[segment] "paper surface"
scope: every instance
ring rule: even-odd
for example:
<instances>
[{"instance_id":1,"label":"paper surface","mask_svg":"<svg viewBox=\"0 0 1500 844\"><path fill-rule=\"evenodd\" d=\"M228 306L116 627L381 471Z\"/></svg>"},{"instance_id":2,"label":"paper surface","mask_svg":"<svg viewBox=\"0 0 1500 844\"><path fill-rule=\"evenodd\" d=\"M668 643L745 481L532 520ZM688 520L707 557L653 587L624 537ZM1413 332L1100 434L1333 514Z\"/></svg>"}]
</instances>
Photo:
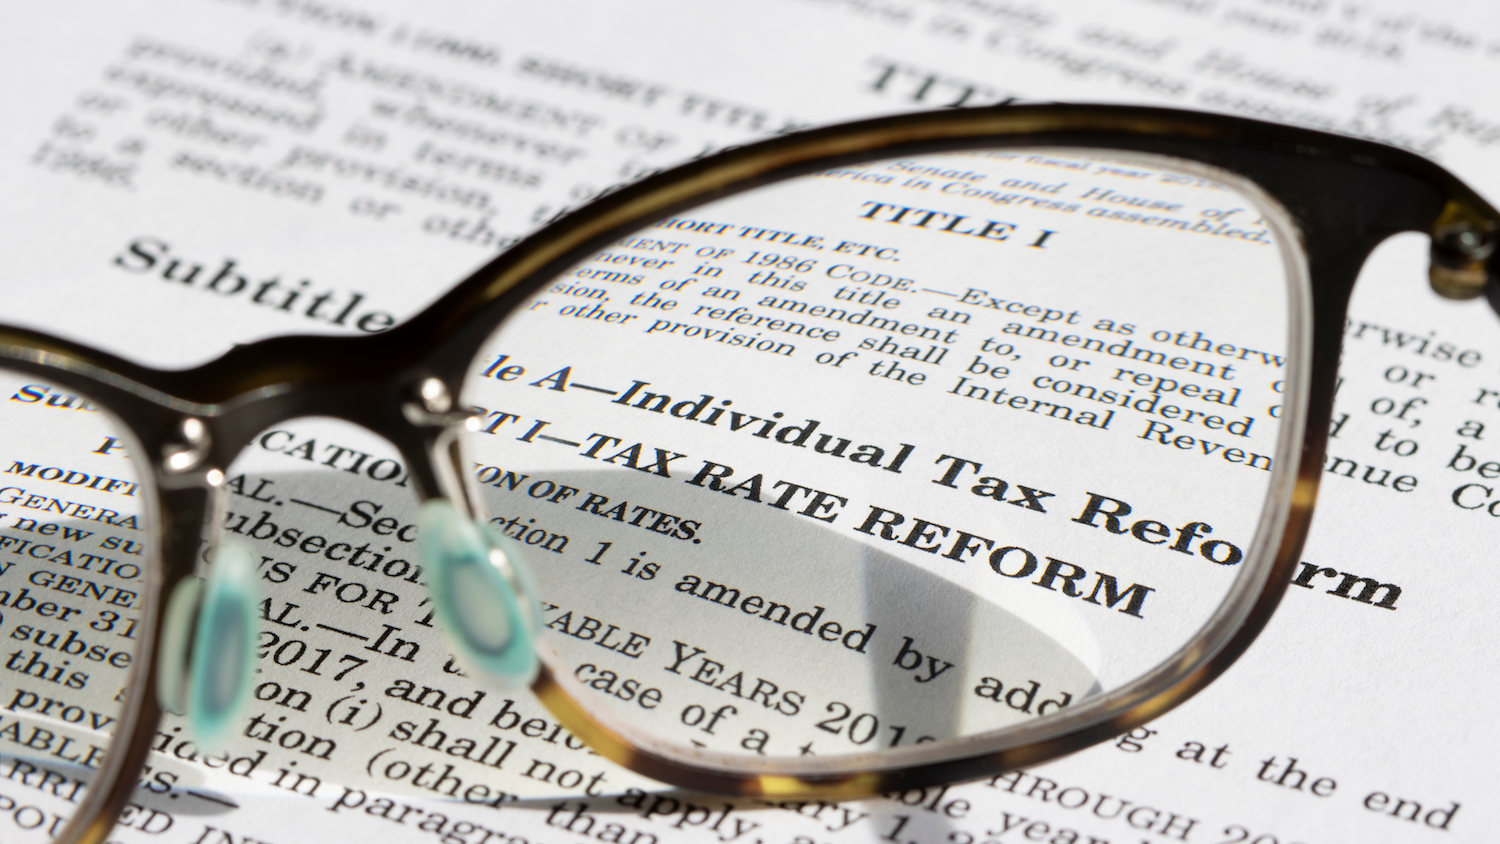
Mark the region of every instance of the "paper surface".
<instances>
[{"instance_id":1,"label":"paper surface","mask_svg":"<svg viewBox=\"0 0 1500 844\"><path fill-rule=\"evenodd\" d=\"M610 186L721 147L797 127L902 110L1028 99L1165 104L1288 121L1392 142L1434 157L1487 195L1500 183L1492 153L1500 112L1487 83L1500 63L1500 15L1480 4L1193 0L1098 3L860 2L353 5L297 0L199 1L7 9L3 57L9 129L0 140L0 235L6 247L5 320L56 333L156 366L190 366L241 343L279 334L376 332L416 312L504 245ZM369 671L382 680L335 700L318 685L310 708L287 686L263 687L250 746L232 782L168 732L157 774L114 836L118 841L277 842L316 840L729 842L1227 841L1482 840L1495 824L1493 756L1489 549L1500 473L1491 445L1500 395L1494 315L1483 303L1445 303L1426 290L1425 239L1409 234L1380 247L1355 292L1323 492L1298 579L1260 640L1220 681L1149 727L1067 759L991 781L834 806L813 802L773 806L626 791L650 785L591 756L530 698L450 684L441 702L421 698L423 671L458 669L401 638L420 618L373 581L403 581L404 521L375 510L403 480L388 446L352 428L303 423L269 435L232 471L286 485L303 472L332 497L275 508L273 488L241 483L226 525L285 552L267 573L310 593L273 592L266 655L288 672ZM371 717L363 690L393 709L372 731L502 772L461 799L435 800L413 757L389 797L312 780L355 745L333 722ZM0 839L32 840L70 811L67 790L39 772L1 764ZM373 578L359 597L315 576L302 556L353 537ZM503 800L541 779L552 789L542 801ZM363 641L326 644L359 633L336 619L369 618ZM349 610L313 618L331 593ZM522 776L527 755L557 764ZM1361 593L1359 577L1394 586ZM315 664L320 647L345 662ZM201 797L231 794L241 809Z\"/></svg>"}]
</instances>

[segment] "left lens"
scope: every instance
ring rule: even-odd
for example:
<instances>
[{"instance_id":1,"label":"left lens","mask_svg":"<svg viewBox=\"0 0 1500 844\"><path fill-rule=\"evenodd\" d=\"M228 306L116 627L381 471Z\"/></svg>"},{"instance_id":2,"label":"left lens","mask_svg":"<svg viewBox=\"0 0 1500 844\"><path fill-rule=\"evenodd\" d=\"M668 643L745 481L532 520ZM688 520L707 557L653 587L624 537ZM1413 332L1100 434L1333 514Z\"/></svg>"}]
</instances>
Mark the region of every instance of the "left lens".
<instances>
[{"instance_id":1,"label":"left lens","mask_svg":"<svg viewBox=\"0 0 1500 844\"><path fill-rule=\"evenodd\" d=\"M1102 719L1129 693L1165 689L1217 646L1264 584L1289 494L1295 424L1283 424L1305 367L1302 261L1290 222L1259 190L1230 174L1183 161L1096 150L1011 149L914 157L843 167L738 194L642 228L555 278L496 333L473 366L463 396L485 414L472 444L492 527L519 545L542 587L544 633L566 687L623 733L684 758L702 748L755 759L860 754L1023 728L1087 708Z\"/></svg>"},{"instance_id":2,"label":"left lens","mask_svg":"<svg viewBox=\"0 0 1500 844\"><path fill-rule=\"evenodd\" d=\"M145 519L149 492L126 447L134 440L115 419L86 396L24 373L0 369L0 430L6 432L0 454L0 636L7 646L0 649L0 841L51 841L77 809L115 737L142 634L138 626L152 536Z\"/></svg>"}]
</instances>

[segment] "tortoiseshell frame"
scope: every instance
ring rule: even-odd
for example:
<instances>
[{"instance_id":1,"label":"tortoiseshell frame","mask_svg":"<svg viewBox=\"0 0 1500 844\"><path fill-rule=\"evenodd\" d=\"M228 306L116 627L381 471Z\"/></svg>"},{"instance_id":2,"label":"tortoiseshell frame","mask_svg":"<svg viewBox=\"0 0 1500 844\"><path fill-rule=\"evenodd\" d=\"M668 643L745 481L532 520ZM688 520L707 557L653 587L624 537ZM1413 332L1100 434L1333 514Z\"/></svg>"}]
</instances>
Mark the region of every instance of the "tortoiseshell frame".
<instances>
[{"instance_id":1,"label":"tortoiseshell frame","mask_svg":"<svg viewBox=\"0 0 1500 844\"><path fill-rule=\"evenodd\" d=\"M165 595L194 570L205 520L213 511L216 481L253 435L296 416L328 416L360 424L394 443L408 464L414 488L423 499L442 496L478 515L456 442L454 415L412 413L419 383L437 377L457 397L472 359L505 316L559 273L634 230L695 205L780 179L878 158L984 148L1031 147L1110 149L1170 156L1222 168L1257 184L1287 210L1300 232L1312 283L1311 368L1299 464L1285 519L1271 575L1237 626L1214 643L1187 648L1161 670L1158 685L1119 698L1110 711L1085 723L1060 712L1025 730L986 734L869 757L734 762L726 755L658 752L635 746L563 689L548 657L532 689L562 723L605 757L652 778L692 789L744 795L852 798L889 790L965 780L1043 762L1127 731L1177 706L1222 673L1259 634L1284 592L1306 536L1321 470L1348 296L1370 250L1392 234L1412 230L1434 235L1432 282L1443 294L1462 299L1494 291L1487 262L1500 215L1453 175L1412 153L1356 139L1227 116L1154 108L1078 105L1037 105L934 112L877 119L800 133L738 148L641 181L580 209L509 249L411 320L381 334L359 337L282 337L245 345L193 370L159 371L33 331L0 326L0 361L86 395L113 414L132 434L131 453L155 484L145 506L159 539L148 573L142 616L144 635L112 749L59 842L102 842L131 795L162 715L153 692ZM209 432L198 464L187 472L170 472L162 456L179 447L184 420L199 418Z\"/></svg>"}]
</instances>

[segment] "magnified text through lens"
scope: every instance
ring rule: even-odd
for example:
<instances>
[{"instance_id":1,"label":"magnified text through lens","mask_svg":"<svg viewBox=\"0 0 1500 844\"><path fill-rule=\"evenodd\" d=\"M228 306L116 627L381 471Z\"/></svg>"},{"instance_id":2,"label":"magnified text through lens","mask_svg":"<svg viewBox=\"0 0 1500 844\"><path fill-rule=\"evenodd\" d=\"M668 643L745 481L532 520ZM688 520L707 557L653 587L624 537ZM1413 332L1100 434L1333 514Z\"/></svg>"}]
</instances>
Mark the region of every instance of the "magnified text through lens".
<instances>
[{"instance_id":1,"label":"magnified text through lens","mask_svg":"<svg viewBox=\"0 0 1500 844\"><path fill-rule=\"evenodd\" d=\"M151 540L145 505L149 495L126 448L132 438L90 398L21 372L0 371L0 429L6 433L0 458L0 673L0 812L6 840L50 841L60 833L90 788L117 731L143 632L139 627ZM173 819L138 806L134 818L165 831Z\"/></svg>"},{"instance_id":2,"label":"magnified text through lens","mask_svg":"<svg viewBox=\"0 0 1500 844\"><path fill-rule=\"evenodd\" d=\"M474 455L494 528L522 545L543 588L545 634L578 687L621 718L671 742L763 756L831 755L970 735L1033 721L1139 678L1195 639L1249 566L1274 471L1291 316L1287 255L1258 196L1181 164L1072 149L930 155L831 170L725 199L643 228L557 278L494 337L471 373L465 399L485 408Z\"/></svg>"}]
</instances>

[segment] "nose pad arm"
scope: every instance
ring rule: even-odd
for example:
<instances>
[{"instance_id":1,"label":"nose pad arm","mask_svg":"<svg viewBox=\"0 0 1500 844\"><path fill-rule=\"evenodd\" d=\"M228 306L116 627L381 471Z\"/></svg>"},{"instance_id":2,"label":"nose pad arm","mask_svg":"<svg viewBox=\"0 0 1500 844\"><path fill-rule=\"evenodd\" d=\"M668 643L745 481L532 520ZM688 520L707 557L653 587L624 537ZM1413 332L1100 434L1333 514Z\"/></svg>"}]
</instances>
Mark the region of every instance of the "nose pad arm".
<instances>
[{"instance_id":1,"label":"nose pad arm","mask_svg":"<svg viewBox=\"0 0 1500 844\"><path fill-rule=\"evenodd\" d=\"M505 688L518 689L529 686L539 669L535 646L541 616L536 589L522 560L519 547L458 512L448 500L436 499L423 504L418 520L418 548L433 609L460 661L466 666L497 681Z\"/></svg>"},{"instance_id":2,"label":"nose pad arm","mask_svg":"<svg viewBox=\"0 0 1500 844\"><path fill-rule=\"evenodd\" d=\"M248 701L254 674L254 652L258 630L257 609L259 590L254 558L245 547L230 543L215 548L207 581L192 576L179 583L169 600L162 631L161 659L157 677L157 697L165 710L187 716L193 741L205 754L217 753L232 735Z\"/></svg>"}]
</instances>

